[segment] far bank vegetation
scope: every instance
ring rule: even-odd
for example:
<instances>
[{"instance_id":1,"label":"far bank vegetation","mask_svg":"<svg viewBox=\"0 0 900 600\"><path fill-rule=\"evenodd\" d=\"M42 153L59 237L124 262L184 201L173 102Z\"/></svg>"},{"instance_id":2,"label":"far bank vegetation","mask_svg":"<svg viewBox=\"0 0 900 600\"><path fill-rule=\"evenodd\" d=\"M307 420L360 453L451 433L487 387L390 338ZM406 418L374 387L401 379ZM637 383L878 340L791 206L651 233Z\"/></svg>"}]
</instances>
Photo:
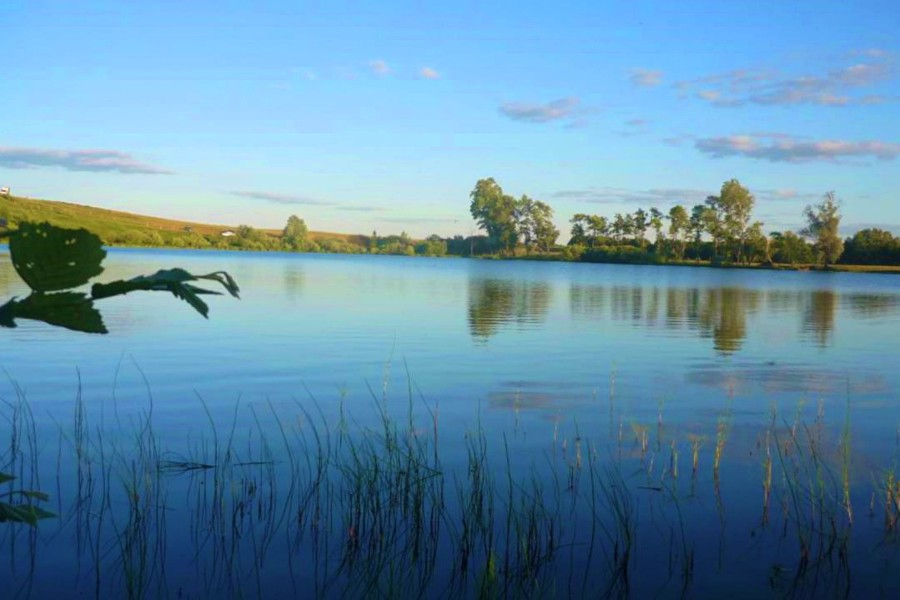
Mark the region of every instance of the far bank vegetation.
<instances>
[{"instance_id":1,"label":"far bank vegetation","mask_svg":"<svg viewBox=\"0 0 900 600\"><path fill-rule=\"evenodd\" d=\"M565 244L558 243L561 233L554 224L554 210L548 203L523 195L517 198L508 194L492 177L479 180L469 195L471 215L482 234L443 237L435 234L416 240L406 233L381 235L376 230L369 235L312 232L301 217L291 214L282 230L261 229L245 224L233 227L163 219L60 202L7 197L0 200L0 215L11 227L20 222L45 222L64 227L82 227L97 234L106 245L121 246L271 251L516 258L642 264L701 264L721 266L781 266L849 269L853 265L900 267L900 238L881 228L865 228L844 239L839 235L841 203L833 192L826 193L819 203L809 205L802 211L806 226L799 230L766 231L764 223L752 217L756 199L736 178L723 183L718 193L693 206L675 205L666 209L640 207L629 213L598 214L578 213L569 218L569 241Z\"/></svg>"}]
</instances>

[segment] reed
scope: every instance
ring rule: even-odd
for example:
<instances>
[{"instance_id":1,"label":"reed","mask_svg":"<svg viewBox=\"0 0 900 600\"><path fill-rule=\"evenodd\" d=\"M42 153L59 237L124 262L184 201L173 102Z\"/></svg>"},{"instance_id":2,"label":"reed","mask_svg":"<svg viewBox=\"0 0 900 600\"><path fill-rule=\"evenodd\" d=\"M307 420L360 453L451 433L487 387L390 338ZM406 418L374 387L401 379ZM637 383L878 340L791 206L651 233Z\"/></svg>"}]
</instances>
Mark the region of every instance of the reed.
<instances>
[{"instance_id":1,"label":"reed","mask_svg":"<svg viewBox=\"0 0 900 600\"><path fill-rule=\"evenodd\" d=\"M111 422L93 422L80 389L76 392L72 420L58 425L60 448L42 463L38 432L24 396L3 405L12 443L3 452L3 468L36 485L41 482L38 465L55 465L58 518L36 529L74 540L78 558L74 578L85 594L131 598L185 596L265 597L274 585L300 595L355 597L500 597L704 595L705 585L743 562L747 551L770 553L775 566L767 572L780 594L811 595L829 585L845 590L854 559L850 552L854 518L850 502L857 484L851 473L850 404L838 435L831 435L822 403L810 425L798 413L792 423L777 423L775 410L757 441L762 460L763 528L757 531L758 503L743 511L741 477L730 475L720 491L718 482L726 473L739 475L740 461L721 461L733 422L729 405L706 430L686 432L657 420L653 451L648 427L633 423L635 451L623 454L621 435L595 437L595 428L555 420L541 443L515 432L515 415L510 415L510 434L487 429L480 417L461 434L443 424L437 405L427 403L408 381L406 401L393 405L385 384L360 402L343 393L334 407L323 407L313 397L280 407L269 401L244 408L239 398L227 415L197 396L207 423L174 451L162 445L149 387L141 404L133 398L115 404ZM11 558L6 576L23 596L43 583L23 575L22 565L41 565L41 539L14 525L0 531ZM900 517L900 483L890 469L879 480L887 534L896 531ZM729 519L721 518L720 548L708 545L707 496L711 480L722 516L729 501ZM691 454L691 493L678 491L682 447L677 440L686 440ZM746 526L755 532L751 546L742 546L725 528ZM758 471L751 472L748 489L759 489ZM734 455L738 457L742 436L735 436ZM664 439L670 449L665 459L660 450ZM793 554L782 556L788 539ZM523 454L534 443L539 453ZM769 510L780 501L783 511Z\"/></svg>"}]
</instances>

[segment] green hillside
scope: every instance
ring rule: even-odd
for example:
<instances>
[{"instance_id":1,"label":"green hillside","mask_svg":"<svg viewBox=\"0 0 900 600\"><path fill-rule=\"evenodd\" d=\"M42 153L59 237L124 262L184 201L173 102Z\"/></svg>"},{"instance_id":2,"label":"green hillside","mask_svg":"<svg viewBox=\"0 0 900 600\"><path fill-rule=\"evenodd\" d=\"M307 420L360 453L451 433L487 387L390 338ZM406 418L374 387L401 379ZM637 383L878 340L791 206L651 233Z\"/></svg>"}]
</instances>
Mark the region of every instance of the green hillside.
<instances>
[{"instance_id":1,"label":"green hillside","mask_svg":"<svg viewBox=\"0 0 900 600\"><path fill-rule=\"evenodd\" d=\"M282 250L281 230L256 229L250 226L199 223L161 218L105 209L65 202L31 199L13 196L0 197L0 217L7 219L10 227L20 222L48 222L55 225L72 228L84 228L96 234L108 245L198 248L227 248L257 250ZM357 252L365 249L368 237L359 235L309 231L309 239L318 246L327 251ZM238 232L242 235L222 236L226 231Z\"/></svg>"}]
</instances>

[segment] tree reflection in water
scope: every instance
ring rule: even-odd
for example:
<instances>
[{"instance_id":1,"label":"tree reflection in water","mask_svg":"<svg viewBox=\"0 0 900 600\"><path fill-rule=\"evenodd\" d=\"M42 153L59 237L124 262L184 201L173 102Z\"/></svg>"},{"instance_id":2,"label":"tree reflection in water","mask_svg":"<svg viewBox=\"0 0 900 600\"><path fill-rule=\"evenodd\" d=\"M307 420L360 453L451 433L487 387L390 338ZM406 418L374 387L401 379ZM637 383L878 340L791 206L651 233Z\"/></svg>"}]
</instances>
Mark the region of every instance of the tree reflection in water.
<instances>
[{"instance_id":1,"label":"tree reflection in water","mask_svg":"<svg viewBox=\"0 0 900 600\"><path fill-rule=\"evenodd\" d=\"M478 341L485 341L499 331L504 325L513 324L519 325L540 323L544 321L551 301L551 289L548 283L523 280L473 277L468 280L468 322L471 335Z\"/></svg>"},{"instance_id":2,"label":"tree reflection in water","mask_svg":"<svg viewBox=\"0 0 900 600\"><path fill-rule=\"evenodd\" d=\"M794 291L776 290L761 290L733 287L709 288L676 288L613 286L589 286L572 284L569 296L571 314L577 319L602 319L623 320L649 327L663 327L669 330L696 331L701 337L712 339L715 350L722 354L733 354L741 349L748 333L748 317L763 310L767 313L797 312L802 315L801 330L811 334L818 345L823 346L830 344L840 298L833 290ZM853 312L861 315L874 316L895 310L897 306L876 295L853 294L846 298Z\"/></svg>"},{"instance_id":3,"label":"tree reflection in water","mask_svg":"<svg viewBox=\"0 0 900 600\"><path fill-rule=\"evenodd\" d=\"M840 307L850 310L855 317L878 318L900 311L900 301L894 295L854 292L842 294L830 289L776 289L770 290L735 287L714 287L670 288L662 286L593 285L571 283L568 296L570 313L575 320L607 320L628 322L636 326L694 332L702 338L711 339L714 350L723 355L735 354L742 349L748 335L748 323L758 312L767 317L787 313L799 316L798 331L820 347L830 346ZM545 320L553 299L553 288L549 283L509 278L472 277L468 283L468 322L471 335L476 341L485 341L508 325L540 324Z\"/></svg>"},{"instance_id":4,"label":"tree reflection in water","mask_svg":"<svg viewBox=\"0 0 900 600\"><path fill-rule=\"evenodd\" d=\"M823 347L828 346L835 324L835 314L838 301L838 295L831 290L817 290L810 294L804 311L803 324L804 333L811 335L817 345Z\"/></svg>"}]
</instances>

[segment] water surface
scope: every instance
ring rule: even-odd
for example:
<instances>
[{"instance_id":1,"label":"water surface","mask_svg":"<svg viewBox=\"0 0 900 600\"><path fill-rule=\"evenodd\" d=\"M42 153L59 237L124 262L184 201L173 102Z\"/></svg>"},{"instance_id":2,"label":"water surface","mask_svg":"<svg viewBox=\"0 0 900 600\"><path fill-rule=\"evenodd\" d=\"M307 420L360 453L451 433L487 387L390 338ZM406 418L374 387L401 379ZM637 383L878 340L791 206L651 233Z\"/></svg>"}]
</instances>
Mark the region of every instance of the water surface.
<instances>
[{"instance_id":1,"label":"water surface","mask_svg":"<svg viewBox=\"0 0 900 600\"><path fill-rule=\"evenodd\" d=\"M726 414L728 421L727 463L742 466L730 480L738 516L758 509L761 431L799 421L821 424L833 442L843 427L853 435L853 480L869 484L856 493L858 515L868 510L868 495L897 455L900 392L900 277L887 275L393 257L112 249L102 279L125 278L176 265L198 273L226 270L241 284L242 300L212 297L209 321L167 294L137 294L99 302L110 335L85 335L22 320L17 329L3 331L1 396L7 400L26 396L39 440L56 439L68 429L77 393L95 423L133 423L150 413L160 444L184 455L196 448L209 421L227 429L237 413L241 428L252 428L254 416L268 411L299 423L300 407L318 410L333 424L344 413L359 428L378 425L381 402L403 417L409 405L417 415L437 414L448 465L465 463L467 435L481 426L496 449L507 434L521 450L506 462L523 475L552 448L572 451L561 440L595 440L597 448L616 448L651 478L664 476L663 463L680 454L683 474L690 464L689 436L705 436L708 453ZM0 256L0 299L26 291L4 256ZM707 578L697 575L693 584L710 593L736 578L725 570ZM704 515L716 514L708 503L689 508L702 540ZM42 465L52 470L56 457L44 453ZM747 579L765 586L765 577L753 572Z\"/></svg>"}]
</instances>

